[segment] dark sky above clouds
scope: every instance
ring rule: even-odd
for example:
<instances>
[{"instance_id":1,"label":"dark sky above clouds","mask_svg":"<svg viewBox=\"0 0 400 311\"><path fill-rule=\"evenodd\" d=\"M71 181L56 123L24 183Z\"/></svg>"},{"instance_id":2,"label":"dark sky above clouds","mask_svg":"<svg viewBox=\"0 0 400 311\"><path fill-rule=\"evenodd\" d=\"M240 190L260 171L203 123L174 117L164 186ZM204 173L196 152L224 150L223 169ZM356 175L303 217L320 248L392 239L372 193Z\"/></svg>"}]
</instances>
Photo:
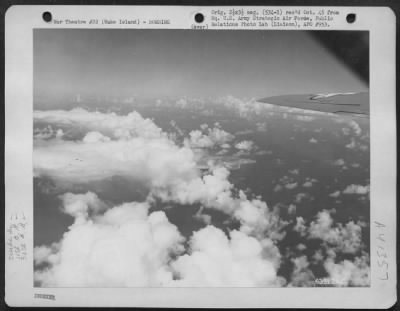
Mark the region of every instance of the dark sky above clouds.
<instances>
[{"instance_id":1,"label":"dark sky above clouds","mask_svg":"<svg viewBox=\"0 0 400 311\"><path fill-rule=\"evenodd\" d=\"M368 84L329 49L308 32L298 31L237 31L149 30L111 30L55 29L35 29L34 34L34 95L47 96L75 96L75 94L105 96L134 96L155 98L167 96L189 96L202 97L231 95L239 97L259 98L269 96L285 94L329 92L364 91L368 89Z\"/></svg>"}]
</instances>

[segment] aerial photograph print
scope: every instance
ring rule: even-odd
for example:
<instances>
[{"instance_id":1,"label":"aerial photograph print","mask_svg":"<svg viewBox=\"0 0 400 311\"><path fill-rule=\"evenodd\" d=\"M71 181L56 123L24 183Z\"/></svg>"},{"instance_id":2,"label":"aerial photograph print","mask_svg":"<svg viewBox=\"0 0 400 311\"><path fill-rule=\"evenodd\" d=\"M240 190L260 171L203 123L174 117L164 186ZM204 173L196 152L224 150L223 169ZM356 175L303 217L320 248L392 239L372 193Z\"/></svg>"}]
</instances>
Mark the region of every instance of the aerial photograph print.
<instances>
[{"instance_id":1,"label":"aerial photograph print","mask_svg":"<svg viewBox=\"0 0 400 311\"><path fill-rule=\"evenodd\" d=\"M33 148L34 286L51 288L196 287L370 287L370 140L369 95L369 31L325 31L136 29L33 29Z\"/></svg>"}]
</instances>

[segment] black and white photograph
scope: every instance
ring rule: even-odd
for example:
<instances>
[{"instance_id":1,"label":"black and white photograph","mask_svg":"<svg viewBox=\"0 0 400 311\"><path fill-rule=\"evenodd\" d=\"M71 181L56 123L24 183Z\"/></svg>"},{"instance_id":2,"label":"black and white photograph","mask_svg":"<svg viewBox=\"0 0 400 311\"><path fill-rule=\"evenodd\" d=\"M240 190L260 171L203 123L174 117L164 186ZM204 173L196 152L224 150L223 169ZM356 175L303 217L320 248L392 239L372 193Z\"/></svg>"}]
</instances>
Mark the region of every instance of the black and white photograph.
<instances>
[{"instance_id":1,"label":"black and white photograph","mask_svg":"<svg viewBox=\"0 0 400 311\"><path fill-rule=\"evenodd\" d=\"M370 152L369 31L328 31L220 30L198 31L178 29L70 29L33 29L33 191L34 287L60 288L131 287L370 287Z\"/></svg>"}]
</instances>

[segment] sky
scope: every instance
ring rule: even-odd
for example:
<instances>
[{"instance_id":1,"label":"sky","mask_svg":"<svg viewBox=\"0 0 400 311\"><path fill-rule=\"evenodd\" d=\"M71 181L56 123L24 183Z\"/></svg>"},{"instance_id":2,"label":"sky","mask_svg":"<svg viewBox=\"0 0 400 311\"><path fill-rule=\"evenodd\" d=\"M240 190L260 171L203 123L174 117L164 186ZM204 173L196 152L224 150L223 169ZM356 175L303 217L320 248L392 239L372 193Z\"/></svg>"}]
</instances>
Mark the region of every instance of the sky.
<instances>
[{"instance_id":1,"label":"sky","mask_svg":"<svg viewBox=\"0 0 400 311\"><path fill-rule=\"evenodd\" d=\"M341 61L307 32L299 31L257 31L221 30L215 31L167 30L59 29L35 29L34 34L34 95L49 97L85 95L96 96L134 96L151 98L188 96L193 97L210 97L230 95L244 98L259 98L276 95L304 93L363 91L368 89L367 84Z\"/></svg>"}]
</instances>

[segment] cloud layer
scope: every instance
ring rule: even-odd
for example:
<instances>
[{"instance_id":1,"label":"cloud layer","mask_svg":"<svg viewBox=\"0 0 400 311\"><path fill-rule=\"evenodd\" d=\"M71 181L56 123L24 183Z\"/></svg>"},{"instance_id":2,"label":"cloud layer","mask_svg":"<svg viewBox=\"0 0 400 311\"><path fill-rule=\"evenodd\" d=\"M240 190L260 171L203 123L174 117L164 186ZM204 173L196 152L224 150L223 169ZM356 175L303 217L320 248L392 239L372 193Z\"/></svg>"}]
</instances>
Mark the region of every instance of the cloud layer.
<instances>
[{"instance_id":1,"label":"cloud layer","mask_svg":"<svg viewBox=\"0 0 400 311\"><path fill-rule=\"evenodd\" d=\"M223 130L218 123L211 127L204 124L184 137L184 133L175 122L171 125L181 137L180 142L158 127L152 120L144 118L136 111L124 116L113 113L90 112L79 108L68 111L34 111L35 122L47 124L44 129L35 130L35 144L33 157L35 177L46 177L57 183L77 184L101 181L117 176L139 182L148 189L148 195L144 202L127 202L116 206L104 201L92 192L74 193L68 192L59 196L62 212L73 217L74 221L61 240L47 246L43 245L35 248L35 281L43 286L119 287L144 286L305 286L312 285L314 278L307 255L293 258L293 270L288 281L278 274L283 256L279 244L285 237L291 221L281 219L279 208L271 208L259 197L235 187L230 178L227 152L235 148L237 154L249 154L258 148L249 140L235 141L235 136ZM329 211L323 209L311 223L298 216L292 229L307 240L321 240L323 248L319 260L328 275L342 280L345 285L368 285L368 257L364 254L361 239L362 224L358 222L335 223ZM164 211L156 211L159 202L169 205L197 205L201 208L193 217L205 225L185 239L177 226L168 219ZM299 170L291 170L291 177L284 176L275 190L293 192L299 187L311 188L317 180L307 177L304 182L297 183L292 175L299 176ZM260 103L238 101L231 97L224 103L245 115L262 112L266 108ZM223 230L214 224L211 210L224 214L227 222L235 223L235 229ZM350 185L342 194L365 194L369 192L369 186ZM357 257L352 261L339 259L339 254L351 254ZM297 192L295 202L300 203L307 194ZM299 208L293 205L288 213L294 215ZM265 123L257 125L258 131L266 131ZM177 105L187 107L188 101L178 101ZM79 129L71 137L68 128ZM312 117L303 117L300 121L311 121ZM353 123L354 131L361 135Z\"/></svg>"}]
</instances>

